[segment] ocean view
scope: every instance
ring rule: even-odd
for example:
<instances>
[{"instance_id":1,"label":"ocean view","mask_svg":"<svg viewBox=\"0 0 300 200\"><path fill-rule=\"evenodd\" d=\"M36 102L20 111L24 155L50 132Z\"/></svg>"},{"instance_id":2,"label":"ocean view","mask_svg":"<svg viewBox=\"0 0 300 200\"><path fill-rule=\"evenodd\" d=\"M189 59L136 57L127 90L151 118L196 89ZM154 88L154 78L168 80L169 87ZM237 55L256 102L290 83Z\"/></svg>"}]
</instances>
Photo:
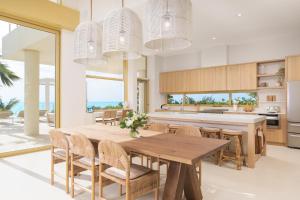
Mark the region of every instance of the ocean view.
<instances>
[{"instance_id":1,"label":"ocean view","mask_svg":"<svg viewBox=\"0 0 300 200\"><path fill-rule=\"evenodd\" d=\"M117 106L120 102L120 101L102 102L90 101L92 102L87 102L86 108L97 107L115 106ZM24 110L24 102L20 102L14 106L11 110L16 116L19 112ZM50 102L50 112L54 112L55 107L55 103L54 102ZM45 107L45 102L40 102L39 105L40 110L45 110L46 106Z\"/></svg>"}]
</instances>

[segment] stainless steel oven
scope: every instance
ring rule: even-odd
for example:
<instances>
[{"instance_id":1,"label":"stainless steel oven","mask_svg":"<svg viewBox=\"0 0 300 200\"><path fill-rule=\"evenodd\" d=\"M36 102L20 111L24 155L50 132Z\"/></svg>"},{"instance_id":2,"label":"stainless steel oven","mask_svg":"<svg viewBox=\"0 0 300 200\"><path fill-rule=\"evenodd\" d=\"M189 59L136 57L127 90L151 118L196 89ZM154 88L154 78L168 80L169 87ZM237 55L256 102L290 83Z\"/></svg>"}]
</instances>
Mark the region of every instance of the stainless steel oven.
<instances>
[{"instance_id":1,"label":"stainless steel oven","mask_svg":"<svg viewBox=\"0 0 300 200\"><path fill-rule=\"evenodd\" d=\"M276 129L280 128L280 118L279 114L272 114L267 113L265 114L258 114L266 117L266 120L267 128L272 128Z\"/></svg>"}]
</instances>

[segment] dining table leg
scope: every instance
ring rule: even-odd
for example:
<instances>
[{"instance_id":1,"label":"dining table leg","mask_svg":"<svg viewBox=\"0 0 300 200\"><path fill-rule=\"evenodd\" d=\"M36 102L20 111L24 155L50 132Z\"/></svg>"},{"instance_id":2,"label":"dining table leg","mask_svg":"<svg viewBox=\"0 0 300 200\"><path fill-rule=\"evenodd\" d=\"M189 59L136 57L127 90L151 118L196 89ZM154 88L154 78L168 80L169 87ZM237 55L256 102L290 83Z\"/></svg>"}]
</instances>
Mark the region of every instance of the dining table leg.
<instances>
[{"instance_id":1,"label":"dining table leg","mask_svg":"<svg viewBox=\"0 0 300 200\"><path fill-rule=\"evenodd\" d=\"M183 192L184 192L187 200L202 200L202 196L201 192L200 183L194 166L176 162L171 162L167 173L167 178L166 182L163 196L163 200L181 200L182 198Z\"/></svg>"}]
</instances>

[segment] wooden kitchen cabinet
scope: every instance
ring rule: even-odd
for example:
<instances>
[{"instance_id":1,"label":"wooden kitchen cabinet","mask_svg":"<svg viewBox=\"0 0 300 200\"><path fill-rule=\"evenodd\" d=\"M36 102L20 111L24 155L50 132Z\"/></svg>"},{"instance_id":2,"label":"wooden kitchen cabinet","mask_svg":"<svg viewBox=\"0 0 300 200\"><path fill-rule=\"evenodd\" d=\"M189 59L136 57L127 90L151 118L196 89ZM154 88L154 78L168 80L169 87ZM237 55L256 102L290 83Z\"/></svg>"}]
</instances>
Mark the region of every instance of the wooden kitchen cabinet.
<instances>
[{"instance_id":1,"label":"wooden kitchen cabinet","mask_svg":"<svg viewBox=\"0 0 300 200\"><path fill-rule=\"evenodd\" d=\"M288 81L300 80L300 56L289 56L291 57L287 57L286 62L287 78Z\"/></svg>"},{"instance_id":2,"label":"wooden kitchen cabinet","mask_svg":"<svg viewBox=\"0 0 300 200\"><path fill-rule=\"evenodd\" d=\"M242 90L256 90L257 88L257 64L255 63L247 63L249 64L245 64L231 65L227 66L227 90L237 91Z\"/></svg>"},{"instance_id":3,"label":"wooden kitchen cabinet","mask_svg":"<svg viewBox=\"0 0 300 200\"><path fill-rule=\"evenodd\" d=\"M251 63L249 64L232 65L226 66L214 67L202 68L190 70L169 72L165 72L160 74L160 93L190 93L209 92L228 91L251 90L255 90L257 85L257 70L256 63Z\"/></svg>"},{"instance_id":4,"label":"wooden kitchen cabinet","mask_svg":"<svg viewBox=\"0 0 300 200\"><path fill-rule=\"evenodd\" d=\"M209 91L214 91L215 72L215 69L213 68L203 68L202 70L201 68L200 85L200 91L206 92Z\"/></svg>"},{"instance_id":5,"label":"wooden kitchen cabinet","mask_svg":"<svg viewBox=\"0 0 300 200\"><path fill-rule=\"evenodd\" d=\"M226 66L222 66L220 67L216 67L215 70L214 75L215 73L214 79L215 77L214 84L214 91L226 91L227 89L227 77Z\"/></svg>"},{"instance_id":6,"label":"wooden kitchen cabinet","mask_svg":"<svg viewBox=\"0 0 300 200\"><path fill-rule=\"evenodd\" d=\"M230 65L228 66L227 67L227 90L240 90L241 88L241 69L240 65Z\"/></svg>"}]
</instances>

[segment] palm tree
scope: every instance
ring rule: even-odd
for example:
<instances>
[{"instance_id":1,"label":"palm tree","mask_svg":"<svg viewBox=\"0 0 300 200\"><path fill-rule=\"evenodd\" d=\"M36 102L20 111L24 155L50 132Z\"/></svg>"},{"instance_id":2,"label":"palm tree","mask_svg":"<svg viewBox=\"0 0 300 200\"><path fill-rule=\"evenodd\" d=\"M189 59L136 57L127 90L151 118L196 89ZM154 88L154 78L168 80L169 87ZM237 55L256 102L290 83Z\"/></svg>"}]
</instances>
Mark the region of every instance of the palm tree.
<instances>
[{"instance_id":1,"label":"palm tree","mask_svg":"<svg viewBox=\"0 0 300 200\"><path fill-rule=\"evenodd\" d=\"M1 98L0 99L0 111L6 111L11 109L12 107L18 103L19 103L19 100L15 99L17 98L10 99L10 101L6 104L3 102Z\"/></svg>"},{"instance_id":2,"label":"palm tree","mask_svg":"<svg viewBox=\"0 0 300 200\"><path fill-rule=\"evenodd\" d=\"M13 85L13 81L16 80L20 79L14 72L8 69L8 66L2 63L0 63L0 78L3 85L7 86L11 86Z\"/></svg>"}]
</instances>

